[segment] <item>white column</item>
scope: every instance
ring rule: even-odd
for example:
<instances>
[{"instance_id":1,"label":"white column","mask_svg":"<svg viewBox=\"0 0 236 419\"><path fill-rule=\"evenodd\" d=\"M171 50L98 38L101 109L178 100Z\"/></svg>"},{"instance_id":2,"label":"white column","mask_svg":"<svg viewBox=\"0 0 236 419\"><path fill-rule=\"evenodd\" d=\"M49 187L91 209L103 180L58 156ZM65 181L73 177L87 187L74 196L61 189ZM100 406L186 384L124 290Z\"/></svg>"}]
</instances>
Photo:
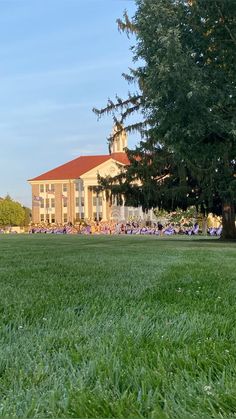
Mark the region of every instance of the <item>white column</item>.
<instances>
[{"instance_id":1,"label":"white column","mask_svg":"<svg viewBox=\"0 0 236 419\"><path fill-rule=\"evenodd\" d=\"M99 208L100 210L99 203L99 195L100 194L96 193L96 218L98 222L99 220Z\"/></svg>"},{"instance_id":2,"label":"white column","mask_svg":"<svg viewBox=\"0 0 236 419\"><path fill-rule=\"evenodd\" d=\"M120 216L121 220L124 220L125 218L125 210L124 212L125 208L124 203L120 206Z\"/></svg>"},{"instance_id":3,"label":"white column","mask_svg":"<svg viewBox=\"0 0 236 419\"><path fill-rule=\"evenodd\" d=\"M79 216L81 220L82 208L82 204L81 206L82 198L82 181L80 178L78 181L78 192L79 208Z\"/></svg>"},{"instance_id":4,"label":"white column","mask_svg":"<svg viewBox=\"0 0 236 419\"><path fill-rule=\"evenodd\" d=\"M85 218L88 218L88 186L86 185L84 185L84 214Z\"/></svg>"},{"instance_id":5,"label":"white column","mask_svg":"<svg viewBox=\"0 0 236 419\"><path fill-rule=\"evenodd\" d=\"M102 216L103 220L107 220L107 216L106 207L107 206L106 195L105 191L103 191L102 194Z\"/></svg>"},{"instance_id":6,"label":"white column","mask_svg":"<svg viewBox=\"0 0 236 419\"><path fill-rule=\"evenodd\" d=\"M143 211L141 206L139 206L139 217L142 221L143 219Z\"/></svg>"},{"instance_id":7,"label":"white column","mask_svg":"<svg viewBox=\"0 0 236 419\"><path fill-rule=\"evenodd\" d=\"M150 209L149 212L150 216L150 220L153 221L153 209Z\"/></svg>"}]
</instances>

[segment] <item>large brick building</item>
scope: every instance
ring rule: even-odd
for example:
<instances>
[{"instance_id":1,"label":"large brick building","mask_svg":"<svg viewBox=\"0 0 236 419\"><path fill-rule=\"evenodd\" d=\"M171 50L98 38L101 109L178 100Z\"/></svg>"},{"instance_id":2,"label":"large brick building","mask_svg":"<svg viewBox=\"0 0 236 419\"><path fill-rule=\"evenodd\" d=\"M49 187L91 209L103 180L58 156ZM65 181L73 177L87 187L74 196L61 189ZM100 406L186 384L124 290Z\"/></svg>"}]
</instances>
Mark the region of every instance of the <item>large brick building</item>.
<instances>
[{"instance_id":1,"label":"large brick building","mask_svg":"<svg viewBox=\"0 0 236 419\"><path fill-rule=\"evenodd\" d=\"M102 176L111 175L115 176L126 165L130 163L124 150L127 145L127 135L124 130L119 136L117 136L111 147L111 153L106 155L82 156L29 180L32 187L32 223L38 224L42 222L64 224L69 222L73 224L80 219L92 220L108 220L115 219L124 220L130 217L143 218L143 213L141 208L134 208L122 206L117 206L115 199L112 206L106 198L104 191L99 193L95 190L98 185L98 174Z\"/></svg>"}]
</instances>

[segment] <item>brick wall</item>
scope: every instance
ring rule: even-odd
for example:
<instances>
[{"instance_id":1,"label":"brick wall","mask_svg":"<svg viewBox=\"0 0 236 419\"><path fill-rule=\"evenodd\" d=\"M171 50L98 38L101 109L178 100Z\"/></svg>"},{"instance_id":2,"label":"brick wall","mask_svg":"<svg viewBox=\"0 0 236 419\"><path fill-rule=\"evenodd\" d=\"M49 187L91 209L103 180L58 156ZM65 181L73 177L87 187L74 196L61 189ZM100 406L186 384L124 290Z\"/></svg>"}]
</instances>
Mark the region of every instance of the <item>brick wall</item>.
<instances>
[{"instance_id":1,"label":"brick wall","mask_svg":"<svg viewBox=\"0 0 236 419\"><path fill-rule=\"evenodd\" d=\"M39 184L33 184L32 187L32 221L35 225L36 224L40 223L40 201L33 200L34 196L39 196Z\"/></svg>"},{"instance_id":2,"label":"brick wall","mask_svg":"<svg viewBox=\"0 0 236 419\"><path fill-rule=\"evenodd\" d=\"M63 223L62 212L62 184L55 184L55 217L56 223L62 224Z\"/></svg>"}]
</instances>

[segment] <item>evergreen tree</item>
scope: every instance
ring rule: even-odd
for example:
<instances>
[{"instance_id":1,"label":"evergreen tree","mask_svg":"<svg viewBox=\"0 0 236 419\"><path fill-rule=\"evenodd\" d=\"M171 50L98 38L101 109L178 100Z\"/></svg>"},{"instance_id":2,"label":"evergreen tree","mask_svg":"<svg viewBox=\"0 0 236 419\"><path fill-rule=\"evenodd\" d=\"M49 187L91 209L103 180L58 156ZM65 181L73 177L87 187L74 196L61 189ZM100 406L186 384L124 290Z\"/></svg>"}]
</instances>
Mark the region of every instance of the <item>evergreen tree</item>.
<instances>
[{"instance_id":1,"label":"evergreen tree","mask_svg":"<svg viewBox=\"0 0 236 419\"><path fill-rule=\"evenodd\" d=\"M143 137L139 147L129 153L131 164L126 173L122 173L115 181L103 180L104 187L111 187L113 193L125 193L126 200L142 204L144 208L159 206L170 210L177 206L184 207L190 204L195 204L206 212L211 211L217 214L222 213L223 227L222 237L230 239L236 238L235 217L236 195L236 32L236 0L136 0L138 10L131 22L125 13L123 21L119 21L119 26L122 30L136 32L136 44L133 50L135 60L141 60L141 65L124 77L130 82L136 82L138 86L137 92L130 94L126 100L118 98L116 102L109 101L108 106L96 113L112 112L117 122L116 111L121 112L121 123L125 122L129 115L140 109L144 120L135 126L127 126L128 131L137 128Z\"/></svg>"}]
</instances>

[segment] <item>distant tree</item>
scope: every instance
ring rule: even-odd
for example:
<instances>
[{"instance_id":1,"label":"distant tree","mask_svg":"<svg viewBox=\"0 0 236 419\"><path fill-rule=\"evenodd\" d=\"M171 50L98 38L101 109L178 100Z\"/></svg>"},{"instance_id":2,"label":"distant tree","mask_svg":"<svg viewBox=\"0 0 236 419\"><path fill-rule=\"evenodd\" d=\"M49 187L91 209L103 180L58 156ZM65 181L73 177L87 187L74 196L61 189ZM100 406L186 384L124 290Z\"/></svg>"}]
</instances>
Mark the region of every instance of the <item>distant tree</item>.
<instances>
[{"instance_id":1,"label":"distant tree","mask_svg":"<svg viewBox=\"0 0 236 419\"><path fill-rule=\"evenodd\" d=\"M135 60L142 60L138 68L124 77L130 82L137 82L138 92L128 95L126 101L118 98L116 102L109 101L106 108L96 112L99 116L106 112L112 112L115 120L117 111L121 113L121 123L138 110L142 112L143 122L126 128L130 131L136 129L140 131L143 139L137 149L129 152L131 164L126 173L116 180L119 188L118 192L123 191L127 200L131 199L147 208L155 205L169 210L194 204L204 211L222 215L223 225L222 238L236 239L235 217L236 197L236 26L236 0L136 0L137 10L134 19L130 20L125 13L123 21L119 21L119 25L122 30L136 33L136 45L133 49ZM112 184L112 192L116 191L117 186Z\"/></svg>"},{"instance_id":2,"label":"distant tree","mask_svg":"<svg viewBox=\"0 0 236 419\"><path fill-rule=\"evenodd\" d=\"M30 223L32 215L31 209L27 207L23 206L22 208L23 208L25 216L24 215L24 219L22 223L23 226L28 226Z\"/></svg>"},{"instance_id":3,"label":"distant tree","mask_svg":"<svg viewBox=\"0 0 236 419\"><path fill-rule=\"evenodd\" d=\"M4 199L0 201L0 225L3 226L17 226L22 225L23 222L25 218L25 212L20 203L16 202L11 199L9 195L7 195Z\"/></svg>"}]
</instances>

